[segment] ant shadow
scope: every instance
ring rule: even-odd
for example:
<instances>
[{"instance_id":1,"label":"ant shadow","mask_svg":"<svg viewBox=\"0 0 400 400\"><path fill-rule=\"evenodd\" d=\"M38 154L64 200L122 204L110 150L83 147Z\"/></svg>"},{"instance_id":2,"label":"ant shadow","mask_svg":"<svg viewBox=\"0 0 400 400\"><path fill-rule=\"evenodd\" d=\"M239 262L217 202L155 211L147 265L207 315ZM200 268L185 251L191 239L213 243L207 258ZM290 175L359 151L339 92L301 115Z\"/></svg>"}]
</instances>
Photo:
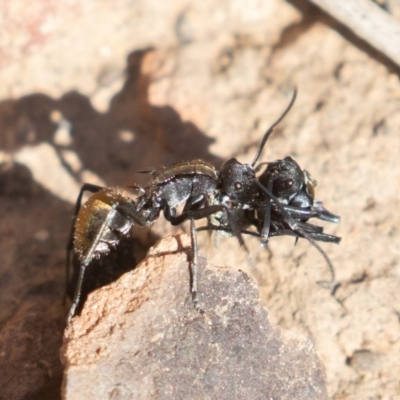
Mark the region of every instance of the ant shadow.
<instances>
[{"instance_id":1,"label":"ant shadow","mask_svg":"<svg viewBox=\"0 0 400 400\"><path fill-rule=\"evenodd\" d=\"M209 152L209 146L215 141L202 133L192 122L184 121L171 106L157 107L149 104L148 92L152 79L141 72L143 60L150 49L133 51L127 58L126 79L122 90L113 97L108 112L100 113L93 107L89 98L76 91L66 93L57 100L39 92L24 96L16 100L10 99L0 102L0 149L7 155L44 143L50 144L56 152L62 165L69 174L79 182L82 170L91 170L111 186L144 184L149 177L135 172L179 161L201 158L219 167L223 161ZM0 316L0 328L4 338L19 337L42 337L51 331L52 340L48 340L45 346L27 346L14 361L3 356L0 362L10 373L0 381L3 393L15 393L18 382L24 381L24 365L28 362L40 364L44 360L50 360L52 374L43 366L29 382L29 392L24 393L25 398L55 399L60 397L62 369L58 354L61 343L67 310L63 305L65 252L72 221L73 206L42 187L32 176L30 171L23 165L3 162L0 166L0 203L1 225L0 229L2 256L7 261L0 267L2 307L4 311ZM68 145L55 143L54 137L59 125L50 117L57 110L70 124L72 141ZM126 263L132 266L141 258L128 244L122 253ZM65 150L74 151L81 164L80 170L72 169L64 156ZM150 235L141 254L159 238L155 235ZM133 140L125 140L122 132L130 132ZM0 343L0 348L7 348L7 342ZM8 331L6 326L12 326L13 331ZM31 321L25 324L17 321ZM127 270L123 268L121 274Z\"/></svg>"},{"instance_id":2,"label":"ant shadow","mask_svg":"<svg viewBox=\"0 0 400 400\"><path fill-rule=\"evenodd\" d=\"M175 110L170 106L159 107L151 105L148 98L148 90L151 83L151 77L143 74L141 70L143 59L151 49L133 51L127 59L126 81L121 91L112 98L108 112L102 113L96 111L92 105L89 98L76 91L68 92L57 100L43 94L32 94L23 97L14 102L10 100L0 103L0 127L4 133L0 139L0 148L9 151L14 151L27 144L34 145L46 141L61 150L66 147L54 145L53 139L57 124L51 120L50 116L53 110L59 111L72 127L71 133L73 142L68 148L74 151L82 162L83 167L94 172L111 185L119 185L130 184L142 180L144 176L134 173L140 170L195 158L201 158L218 166L223 161L209 152L209 147L215 140L206 136L191 122L183 121ZM134 139L128 142L122 138L121 133L126 131L132 133Z\"/></svg>"}]
</instances>

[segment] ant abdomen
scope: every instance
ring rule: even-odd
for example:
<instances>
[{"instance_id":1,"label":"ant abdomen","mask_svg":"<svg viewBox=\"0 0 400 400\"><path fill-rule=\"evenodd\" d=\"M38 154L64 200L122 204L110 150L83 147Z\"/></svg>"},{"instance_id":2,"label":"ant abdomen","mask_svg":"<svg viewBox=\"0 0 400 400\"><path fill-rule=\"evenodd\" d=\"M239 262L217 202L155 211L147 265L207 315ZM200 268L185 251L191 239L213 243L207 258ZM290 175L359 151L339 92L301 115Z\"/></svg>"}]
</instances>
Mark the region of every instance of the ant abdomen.
<instances>
[{"instance_id":1,"label":"ant abdomen","mask_svg":"<svg viewBox=\"0 0 400 400\"><path fill-rule=\"evenodd\" d=\"M116 246L122 237L128 235L133 224L133 221L122 214L118 209L118 205L129 203L135 204L132 200L125 196L119 191L115 189L103 189L98 192L93 194L80 209L75 222L74 243L74 249L80 261L85 264L89 263L93 258L97 258L102 255L108 254L111 248Z\"/></svg>"}]
</instances>

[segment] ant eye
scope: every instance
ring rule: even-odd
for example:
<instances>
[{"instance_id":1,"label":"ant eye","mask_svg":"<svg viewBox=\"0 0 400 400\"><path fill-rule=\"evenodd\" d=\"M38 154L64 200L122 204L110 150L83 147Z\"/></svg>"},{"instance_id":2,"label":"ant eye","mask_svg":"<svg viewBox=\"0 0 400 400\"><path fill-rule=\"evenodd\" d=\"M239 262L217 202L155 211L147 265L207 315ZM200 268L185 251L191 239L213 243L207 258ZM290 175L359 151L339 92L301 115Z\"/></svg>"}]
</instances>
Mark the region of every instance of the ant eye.
<instances>
[{"instance_id":1,"label":"ant eye","mask_svg":"<svg viewBox=\"0 0 400 400\"><path fill-rule=\"evenodd\" d=\"M239 182L235 182L234 185L235 189L238 190L242 189L242 184Z\"/></svg>"},{"instance_id":2,"label":"ant eye","mask_svg":"<svg viewBox=\"0 0 400 400\"><path fill-rule=\"evenodd\" d=\"M284 184L286 188L288 188L292 187L294 183L293 179L287 179Z\"/></svg>"}]
</instances>

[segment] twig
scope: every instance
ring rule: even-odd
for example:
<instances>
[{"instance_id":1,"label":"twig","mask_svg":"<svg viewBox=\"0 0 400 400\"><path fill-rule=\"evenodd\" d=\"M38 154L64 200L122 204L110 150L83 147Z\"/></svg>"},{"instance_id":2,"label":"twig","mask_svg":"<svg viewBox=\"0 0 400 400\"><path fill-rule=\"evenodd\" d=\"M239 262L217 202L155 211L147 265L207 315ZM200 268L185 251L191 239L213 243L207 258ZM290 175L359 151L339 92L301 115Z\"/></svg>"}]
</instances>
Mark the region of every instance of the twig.
<instances>
[{"instance_id":1,"label":"twig","mask_svg":"<svg viewBox=\"0 0 400 400\"><path fill-rule=\"evenodd\" d=\"M400 66L400 24L390 15L370 0L309 0L313 3L328 13L354 32L359 37L378 50L399 66Z\"/></svg>"}]
</instances>

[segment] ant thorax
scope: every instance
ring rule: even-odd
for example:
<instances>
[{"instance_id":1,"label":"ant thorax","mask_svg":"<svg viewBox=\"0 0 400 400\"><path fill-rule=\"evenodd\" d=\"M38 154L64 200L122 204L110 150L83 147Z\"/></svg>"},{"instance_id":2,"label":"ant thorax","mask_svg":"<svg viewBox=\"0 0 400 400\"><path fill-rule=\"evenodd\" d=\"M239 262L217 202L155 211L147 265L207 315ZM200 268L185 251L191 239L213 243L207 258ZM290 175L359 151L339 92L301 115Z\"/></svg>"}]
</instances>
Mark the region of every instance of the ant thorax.
<instances>
[{"instance_id":1,"label":"ant thorax","mask_svg":"<svg viewBox=\"0 0 400 400\"><path fill-rule=\"evenodd\" d=\"M226 211L229 210L231 217L237 221L239 229L246 229L249 225L248 221L244 217L245 212L251 208L251 204L241 203L237 201L233 201L231 197L225 193L223 189L216 189L206 197L206 202L208 206L225 206L225 209L214 213L207 217L208 228L209 227L219 228L218 233L228 237L235 236L231 230L231 222Z\"/></svg>"}]
</instances>

